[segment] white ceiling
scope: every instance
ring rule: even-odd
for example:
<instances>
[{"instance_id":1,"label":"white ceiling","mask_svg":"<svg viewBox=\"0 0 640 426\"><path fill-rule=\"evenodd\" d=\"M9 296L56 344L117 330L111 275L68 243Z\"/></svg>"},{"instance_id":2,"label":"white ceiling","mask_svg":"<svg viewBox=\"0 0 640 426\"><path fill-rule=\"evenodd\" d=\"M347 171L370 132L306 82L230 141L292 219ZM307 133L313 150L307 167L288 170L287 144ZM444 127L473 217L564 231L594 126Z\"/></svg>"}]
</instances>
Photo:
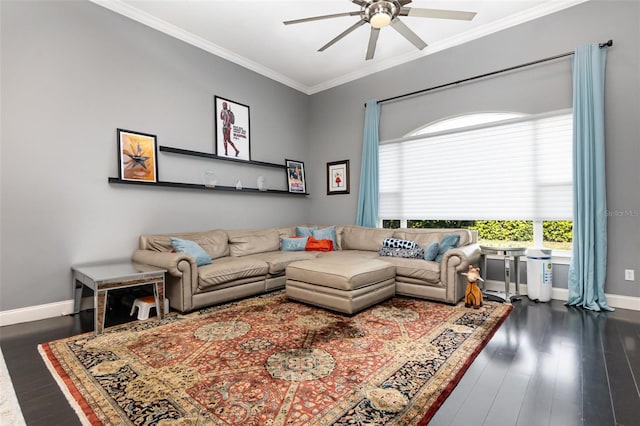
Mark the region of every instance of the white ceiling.
<instances>
[{"instance_id":1,"label":"white ceiling","mask_svg":"<svg viewBox=\"0 0 640 426\"><path fill-rule=\"evenodd\" d=\"M463 21L408 17L401 17L402 21L429 45L421 52L389 26L381 30L374 59L366 62L365 55L369 37L369 26L365 24L323 52L318 49L357 21L359 17L342 17L285 26L282 21L343 12L357 11L361 8L349 0L295 0L291 1L249 0L90 0L105 7L308 94L312 94L390 67L397 65L578 4L588 0L414 0L407 7L460 10L478 12L472 21Z\"/></svg>"}]
</instances>

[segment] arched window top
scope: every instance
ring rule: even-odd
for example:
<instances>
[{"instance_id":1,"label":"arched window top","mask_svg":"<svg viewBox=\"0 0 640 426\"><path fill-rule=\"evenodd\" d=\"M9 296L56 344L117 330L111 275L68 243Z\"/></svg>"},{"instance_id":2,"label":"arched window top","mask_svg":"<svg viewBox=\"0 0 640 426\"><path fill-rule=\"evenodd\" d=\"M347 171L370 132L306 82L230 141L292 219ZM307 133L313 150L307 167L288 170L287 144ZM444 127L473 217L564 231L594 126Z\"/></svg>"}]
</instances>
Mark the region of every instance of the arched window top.
<instances>
[{"instance_id":1,"label":"arched window top","mask_svg":"<svg viewBox=\"0 0 640 426\"><path fill-rule=\"evenodd\" d=\"M461 115L447 118L433 122L421 127L405 136L411 136L424 135L439 132L457 129L461 129L472 126L491 123L520 118L526 116L527 114L512 112L481 112Z\"/></svg>"}]
</instances>

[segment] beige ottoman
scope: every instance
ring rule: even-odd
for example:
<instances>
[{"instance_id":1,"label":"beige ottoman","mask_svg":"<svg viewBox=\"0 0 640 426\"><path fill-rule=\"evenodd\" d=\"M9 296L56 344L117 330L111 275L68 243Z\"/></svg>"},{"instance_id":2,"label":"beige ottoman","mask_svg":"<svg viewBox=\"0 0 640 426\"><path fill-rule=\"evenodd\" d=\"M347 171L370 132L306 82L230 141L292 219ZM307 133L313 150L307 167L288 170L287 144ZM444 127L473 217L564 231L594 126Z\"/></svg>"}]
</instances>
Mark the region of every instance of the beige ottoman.
<instances>
[{"instance_id":1,"label":"beige ottoman","mask_svg":"<svg viewBox=\"0 0 640 426\"><path fill-rule=\"evenodd\" d=\"M382 301L395 296L395 266L380 260L351 257L347 259L336 258L332 257L300 261L288 265L286 269L286 294L289 298L325 308L349 314L353 314Z\"/></svg>"}]
</instances>

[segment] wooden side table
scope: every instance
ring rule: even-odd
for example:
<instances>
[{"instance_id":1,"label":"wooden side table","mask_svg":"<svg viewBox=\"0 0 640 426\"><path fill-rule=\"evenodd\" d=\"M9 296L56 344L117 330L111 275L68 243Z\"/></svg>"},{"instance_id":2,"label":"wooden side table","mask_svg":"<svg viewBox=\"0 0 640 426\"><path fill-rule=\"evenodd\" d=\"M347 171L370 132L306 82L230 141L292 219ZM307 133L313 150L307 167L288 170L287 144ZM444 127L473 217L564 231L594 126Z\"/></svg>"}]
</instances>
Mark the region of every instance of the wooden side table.
<instances>
[{"instance_id":1,"label":"wooden side table","mask_svg":"<svg viewBox=\"0 0 640 426\"><path fill-rule=\"evenodd\" d=\"M159 320L164 317L165 269L135 263L127 260L77 265L72 266L72 286L74 293L74 314L79 312L83 285L91 288L94 292L94 326L96 334L102 334L104 329L107 295L109 290L153 284L154 297Z\"/></svg>"}]
</instances>

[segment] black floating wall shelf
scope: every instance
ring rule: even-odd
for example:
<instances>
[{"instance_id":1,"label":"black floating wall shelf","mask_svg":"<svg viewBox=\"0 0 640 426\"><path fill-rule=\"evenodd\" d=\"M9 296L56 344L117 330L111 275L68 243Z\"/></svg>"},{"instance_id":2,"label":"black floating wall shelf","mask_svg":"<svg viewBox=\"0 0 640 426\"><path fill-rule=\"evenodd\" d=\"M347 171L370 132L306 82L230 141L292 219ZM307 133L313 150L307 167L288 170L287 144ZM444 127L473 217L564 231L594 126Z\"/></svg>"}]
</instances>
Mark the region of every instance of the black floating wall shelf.
<instances>
[{"instance_id":1,"label":"black floating wall shelf","mask_svg":"<svg viewBox=\"0 0 640 426\"><path fill-rule=\"evenodd\" d=\"M219 191L243 193L271 194L301 196L310 195L307 193L293 193L283 190L273 190L261 191L256 188L247 188L237 189L234 187L217 185L214 187L208 187L201 184L197 184L162 181L154 182L136 181L124 180L117 178L109 177L107 181L111 184L117 184L134 185L152 187L164 187L169 188L192 189L196 190Z\"/></svg>"},{"instance_id":2,"label":"black floating wall shelf","mask_svg":"<svg viewBox=\"0 0 640 426\"><path fill-rule=\"evenodd\" d=\"M198 184L174 182L163 181L153 182L124 180L118 178L109 177L107 181L111 184L139 185L140 186L174 188L213 191L220 191L241 193L253 193L277 195L282 195L305 196L309 193L294 193L284 190L273 190L261 191L256 188L247 188L237 189L234 187L217 185L214 187L209 187L202 184ZM160 146L159 151L164 152L188 156L233 162L246 165L286 169L286 165L257 161L249 161L219 156L214 154L177 148L164 146Z\"/></svg>"}]
</instances>

